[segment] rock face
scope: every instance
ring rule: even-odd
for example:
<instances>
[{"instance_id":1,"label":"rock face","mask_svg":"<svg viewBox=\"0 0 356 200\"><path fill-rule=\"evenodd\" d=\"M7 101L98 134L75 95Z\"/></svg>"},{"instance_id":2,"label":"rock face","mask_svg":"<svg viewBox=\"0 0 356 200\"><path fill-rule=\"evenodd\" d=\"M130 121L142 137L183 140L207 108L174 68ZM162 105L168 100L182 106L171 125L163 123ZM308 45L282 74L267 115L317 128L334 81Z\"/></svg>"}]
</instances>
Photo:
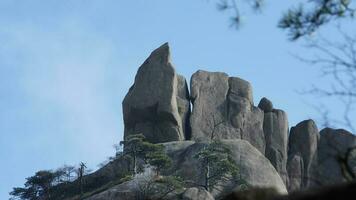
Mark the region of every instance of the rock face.
<instances>
[{"instance_id":1,"label":"rock face","mask_svg":"<svg viewBox=\"0 0 356 200\"><path fill-rule=\"evenodd\" d=\"M226 73L216 72L198 71L192 75L189 87L184 77L177 74L170 60L170 53L168 44L164 44L153 52L139 69L134 82L123 102L123 112L125 128L125 137L131 134L143 133L150 142L164 144L176 163L176 170L186 178L191 178L200 173L193 155L208 142L219 139L224 140L234 154L237 163L242 165L241 171L244 178L254 185L277 185L281 191L286 190L280 180L287 186L289 191L293 191L323 184L343 182L342 171L335 157L346 153L349 148L356 146L355 136L343 130L325 129L319 133L315 123L311 120L307 120L298 124L289 131L287 114L283 110L275 109L272 102L264 96L259 103L258 107L254 106L252 88L251 83L236 77L229 77ZM338 143L337 148L329 148L330 144ZM273 184L269 184L272 179Z\"/></svg>"},{"instance_id":2,"label":"rock face","mask_svg":"<svg viewBox=\"0 0 356 200\"><path fill-rule=\"evenodd\" d=\"M185 131L189 125L188 117L190 112L187 86L183 77L177 75L173 66L170 60L170 53L168 44L166 43L154 51L139 69L133 85L130 89L123 102L123 115L125 127L125 138L127 135L143 133L149 141L154 143L185 140Z\"/></svg>"},{"instance_id":3,"label":"rock face","mask_svg":"<svg viewBox=\"0 0 356 200\"><path fill-rule=\"evenodd\" d=\"M136 187L134 182L133 181L129 181L127 182L126 182L108 189L101 193L97 194L85 199L86 200L136 200L137 198L137 196L133 189L134 188Z\"/></svg>"},{"instance_id":4,"label":"rock face","mask_svg":"<svg viewBox=\"0 0 356 200\"><path fill-rule=\"evenodd\" d=\"M189 188L183 193L182 198L184 200L214 200L214 198L210 193L205 190L201 188L193 187L194 188Z\"/></svg>"},{"instance_id":5,"label":"rock face","mask_svg":"<svg viewBox=\"0 0 356 200\"><path fill-rule=\"evenodd\" d=\"M293 191L295 189L311 187L316 185L316 178L317 154L317 148L320 136L316 125L314 121L310 120L306 120L301 122L291 129L289 140L289 149L288 158L289 156L288 165L288 173L290 182L288 188L289 186L289 191ZM298 184L301 179L300 185L292 185L294 184Z\"/></svg>"},{"instance_id":6,"label":"rock face","mask_svg":"<svg viewBox=\"0 0 356 200\"><path fill-rule=\"evenodd\" d=\"M288 158L288 162L287 169L289 177L288 182L288 192L300 190L302 186L302 184L304 177L304 165L302 157L300 155L294 154L296 155L293 155Z\"/></svg>"},{"instance_id":7,"label":"rock face","mask_svg":"<svg viewBox=\"0 0 356 200\"><path fill-rule=\"evenodd\" d=\"M340 167L344 165L338 161L339 158L348 160L348 162L350 169L353 169L353 173L356 174L356 137L349 132L342 129L338 129L324 128L320 133L320 141L318 147L318 174L317 174L319 182L323 185L327 185L332 184L343 182L345 181L345 175L342 167ZM349 154L348 158L345 157Z\"/></svg>"},{"instance_id":8,"label":"rock face","mask_svg":"<svg viewBox=\"0 0 356 200\"><path fill-rule=\"evenodd\" d=\"M270 187L275 187L279 193L287 193L286 187L279 175L267 158L266 158L254 147L246 140L234 139L223 140L223 143L231 150L233 158L238 166L241 179L251 186ZM174 172L189 182L193 182L199 184L203 184L204 180L203 172L197 160L194 156L206 145L206 142L200 142L192 143L190 140L185 142L175 142L165 143L166 148L168 153L172 158L174 162L173 163L174 168L167 172L169 174ZM220 190L227 192L236 187L236 184L228 183ZM223 193L213 190L212 192L213 196L218 197L222 195Z\"/></svg>"},{"instance_id":9,"label":"rock face","mask_svg":"<svg viewBox=\"0 0 356 200\"><path fill-rule=\"evenodd\" d=\"M291 192L317 186L343 182L350 174L344 172L352 171L356 175L356 136L344 130L326 128L319 133L314 121L306 120L299 123L289 131L287 115L283 110L275 109L272 102L265 97L259 102L258 107L254 106L252 88L248 81L219 72L209 72L200 70L193 74L190 81L190 95L187 83L184 77L177 74L171 62L169 47L167 43L152 52L138 70L134 83L127 94L122 104L125 129L124 136L142 133L150 143L162 143L173 162L169 169L162 169L158 175L152 171L153 167L146 167L145 173L136 174L133 179L112 187L94 195L86 200L142 199L148 193L140 194L142 184L148 184L152 190L148 198L157 199L160 187L152 185L152 181L160 181L163 176L177 175L184 179L188 189L181 193L177 194L173 192L167 194L166 198L179 200L212 199L221 199L224 195L233 191L238 193L248 185L259 189L273 188L279 193ZM239 180L218 182L219 188L209 192L195 186L204 184L204 168L195 156L213 140L219 140L228 147L239 170ZM119 156L97 171L84 177L85 182L86 194L96 191L100 191L114 181L126 179L128 174L132 173L132 162L124 156ZM58 195L66 194L68 188L78 186L78 181L55 185ZM259 194L246 192L247 197Z\"/></svg>"},{"instance_id":10,"label":"rock face","mask_svg":"<svg viewBox=\"0 0 356 200\"><path fill-rule=\"evenodd\" d=\"M265 148L265 141L263 131L263 112L258 108L253 106L252 87L247 81L234 77L228 77L228 75L224 73L214 72L199 71L194 73L191 79L191 96L193 107L192 114L190 119L192 130L192 140L199 141L206 141L214 139L243 139L248 141L262 153L264 154Z\"/></svg>"},{"instance_id":11,"label":"rock face","mask_svg":"<svg viewBox=\"0 0 356 200\"><path fill-rule=\"evenodd\" d=\"M177 79L178 84L177 87L177 94L176 99L178 108L178 112L180 116L182 123L182 127L185 137L186 141L187 140L191 138L191 129L189 120L190 118L190 109L191 111L190 104L190 96L187 83L184 77L178 74Z\"/></svg>"},{"instance_id":12,"label":"rock face","mask_svg":"<svg viewBox=\"0 0 356 200\"><path fill-rule=\"evenodd\" d=\"M283 110L273 109L272 103L265 97L260 100L259 106L264 112L264 116L263 129L265 136L266 144L265 155L270 161L280 175L286 185L288 177L286 166L288 157L287 153L288 139L288 122L287 115Z\"/></svg>"},{"instance_id":13,"label":"rock face","mask_svg":"<svg viewBox=\"0 0 356 200\"><path fill-rule=\"evenodd\" d=\"M274 111L273 110L273 105L271 101L265 97L263 97L260 101L258 105L258 107L262 110L267 113L270 112Z\"/></svg>"}]
</instances>

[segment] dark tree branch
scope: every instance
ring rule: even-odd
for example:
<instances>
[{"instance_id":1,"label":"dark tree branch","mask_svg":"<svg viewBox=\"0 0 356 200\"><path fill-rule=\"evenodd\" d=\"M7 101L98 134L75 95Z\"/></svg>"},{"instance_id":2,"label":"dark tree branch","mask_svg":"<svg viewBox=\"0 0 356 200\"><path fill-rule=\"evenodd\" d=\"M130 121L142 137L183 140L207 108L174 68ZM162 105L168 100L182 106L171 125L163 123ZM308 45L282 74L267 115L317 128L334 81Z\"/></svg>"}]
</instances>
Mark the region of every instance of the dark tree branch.
<instances>
[{"instance_id":1,"label":"dark tree branch","mask_svg":"<svg viewBox=\"0 0 356 200\"><path fill-rule=\"evenodd\" d=\"M342 42L332 42L320 36L318 40L307 40L307 48L314 50L317 53L311 58L307 58L296 56L302 62L320 67L322 73L322 77L329 81L329 87L318 87L313 85L310 90L304 91L303 93L315 95L321 97L335 98L343 104L344 109L343 118L340 124L348 128L353 132L355 132L355 125L351 118L353 109L356 99L356 36L352 37L339 29L339 32L342 38Z\"/></svg>"}]
</instances>

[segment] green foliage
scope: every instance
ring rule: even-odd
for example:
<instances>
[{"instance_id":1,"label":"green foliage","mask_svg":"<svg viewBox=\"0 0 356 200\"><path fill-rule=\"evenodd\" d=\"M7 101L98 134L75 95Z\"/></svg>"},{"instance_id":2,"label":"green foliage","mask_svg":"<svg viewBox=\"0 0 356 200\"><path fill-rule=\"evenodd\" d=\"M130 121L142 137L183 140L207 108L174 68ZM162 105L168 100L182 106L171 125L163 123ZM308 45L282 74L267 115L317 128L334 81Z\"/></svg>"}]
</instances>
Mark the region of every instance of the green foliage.
<instances>
[{"instance_id":1,"label":"green foliage","mask_svg":"<svg viewBox=\"0 0 356 200\"><path fill-rule=\"evenodd\" d=\"M340 19L347 17L353 18L356 10L353 8L351 8L351 0L320 0L316 1L308 1L308 5L312 4L313 5L311 9L306 9L304 4L300 4L299 7L290 9L284 14L279 23L279 27L283 29L287 29L289 31L290 39L292 40L296 40L303 36L308 35L314 32L321 26L333 20Z\"/></svg>"},{"instance_id":2,"label":"green foliage","mask_svg":"<svg viewBox=\"0 0 356 200\"><path fill-rule=\"evenodd\" d=\"M127 137L124 141L120 142L121 145L124 145L124 156L132 162L133 168L133 174L137 174L143 170L143 166L139 166L138 162L140 158L145 163L143 164L148 164L154 167L158 176L162 169L169 168L172 162L170 158L166 154L164 150L164 146L160 144L153 144L145 140L145 136L141 134L135 134Z\"/></svg>"},{"instance_id":3,"label":"green foliage","mask_svg":"<svg viewBox=\"0 0 356 200\"><path fill-rule=\"evenodd\" d=\"M183 191L184 186L184 182L183 179L177 176L166 176L162 178L157 180L156 181L157 184L160 184L159 195L159 199L162 199L168 195L169 193L176 192L178 193Z\"/></svg>"},{"instance_id":4,"label":"green foliage","mask_svg":"<svg viewBox=\"0 0 356 200\"><path fill-rule=\"evenodd\" d=\"M149 145L146 145L147 142L143 141L145 140L145 136L142 134L135 134L133 135L129 135L129 136L124 139L126 140L119 142L121 143L119 144L124 146L124 156L131 160L133 167L133 174L137 174L139 172L138 163L138 159L141 158L145 157L146 151Z\"/></svg>"},{"instance_id":5,"label":"green foliage","mask_svg":"<svg viewBox=\"0 0 356 200\"><path fill-rule=\"evenodd\" d=\"M12 199L36 200L41 197L45 197L46 199L50 199L50 190L53 185L55 179L57 175L57 174L47 170L42 170L44 171L39 171L33 176L26 178L25 187L23 188L19 187L13 188L13 191L9 193L14 197Z\"/></svg>"},{"instance_id":6,"label":"green foliage","mask_svg":"<svg viewBox=\"0 0 356 200\"><path fill-rule=\"evenodd\" d=\"M165 199L165 196L166 198L168 194L176 194L182 192L184 187L184 182L180 177L174 176L170 176L156 177L148 176L144 178L141 178L137 183L137 191L136 191L139 199Z\"/></svg>"},{"instance_id":7,"label":"green foliage","mask_svg":"<svg viewBox=\"0 0 356 200\"><path fill-rule=\"evenodd\" d=\"M220 141L213 141L199 151L195 156L200 162L202 167L204 168L204 177L205 181L203 186L206 190L210 191L215 188L216 189L224 181L236 179L238 172L238 168L236 164L232 158L230 149Z\"/></svg>"},{"instance_id":8,"label":"green foliage","mask_svg":"<svg viewBox=\"0 0 356 200\"><path fill-rule=\"evenodd\" d=\"M299 6L288 9L286 13L282 16L278 24L279 27L288 31L289 36L292 41L294 41L300 38L311 34L317 30L322 26L332 21L347 18L354 18L356 11L353 4L352 0L315 0L313 1L308 1L299 4ZM231 25L237 28L239 28L241 24L241 14L240 10L244 8L242 3L240 3L244 1L230 0L218 0L217 6L218 10L226 12L229 11L232 13L231 21L232 21ZM264 4L264 0L248 0L247 2L253 10L260 11Z\"/></svg>"},{"instance_id":9,"label":"green foliage","mask_svg":"<svg viewBox=\"0 0 356 200\"><path fill-rule=\"evenodd\" d=\"M241 18L240 9L241 5L235 0L219 0L217 4L217 9L224 12L231 11L233 14L231 18L231 26L236 27L234 28L239 28L241 24ZM251 8L255 11L260 11L264 3L264 0L249 0L245 1L249 6Z\"/></svg>"},{"instance_id":10,"label":"green foliage","mask_svg":"<svg viewBox=\"0 0 356 200\"><path fill-rule=\"evenodd\" d=\"M164 169L165 169L171 166L172 162L171 158L167 156L167 155L164 151L164 146L162 145L157 145L152 151L148 152L147 157L148 163L155 168L157 175L158 176L161 170Z\"/></svg>"},{"instance_id":11,"label":"green foliage","mask_svg":"<svg viewBox=\"0 0 356 200\"><path fill-rule=\"evenodd\" d=\"M153 167L157 175L152 177L149 176L140 180L137 187L138 193L141 199L145 199L149 197L155 199L162 199L172 192L178 191L182 190L183 186L183 181L181 178L174 176L160 176L160 172L165 169L169 168L172 164L172 160L165 152L164 146L161 144L153 144L145 140L145 137L141 134L134 135L130 135L126 139L119 144L124 145L124 151L123 156L130 160L134 166L133 175L140 173L144 167L145 166L140 166L138 160L144 161L140 164L148 165L147 164ZM131 180L132 176L128 176L127 180Z\"/></svg>"},{"instance_id":12,"label":"green foliage","mask_svg":"<svg viewBox=\"0 0 356 200\"><path fill-rule=\"evenodd\" d=\"M133 176L132 178L132 175L127 175L119 180L121 181L119 182L126 182L132 180Z\"/></svg>"}]
</instances>

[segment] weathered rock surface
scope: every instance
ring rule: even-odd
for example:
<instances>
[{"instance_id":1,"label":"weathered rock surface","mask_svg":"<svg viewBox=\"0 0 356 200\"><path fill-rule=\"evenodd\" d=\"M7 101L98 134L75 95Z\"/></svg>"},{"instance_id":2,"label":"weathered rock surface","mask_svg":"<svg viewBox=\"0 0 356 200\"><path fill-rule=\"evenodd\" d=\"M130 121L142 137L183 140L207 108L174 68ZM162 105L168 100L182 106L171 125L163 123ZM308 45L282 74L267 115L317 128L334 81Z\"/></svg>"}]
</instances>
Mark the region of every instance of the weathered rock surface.
<instances>
[{"instance_id":1,"label":"weathered rock surface","mask_svg":"<svg viewBox=\"0 0 356 200\"><path fill-rule=\"evenodd\" d=\"M268 159L264 157L261 153L246 140L234 139L229 140L223 140L223 143L229 147L232 153L233 158L238 166L241 179L251 186L270 187L275 187L279 193L287 193L285 185L277 172L271 164ZM174 167L169 173L175 172L185 179L195 183L202 184L204 180L203 172L198 161L193 157L208 143L202 142L192 143L190 140L185 142L175 142L165 143L167 152L172 158L174 162L173 165ZM236 184L229 183L228 182L222 190L227 192L236 187ZM220 195L223 193L216 191L212 191L212 193L215 197Z\"/></svg>"},{"instance_id":2,"label":"weathered rock surface","mask_svg":"<svg viewBox=\"0 0 356 200\"><path fill-rule=\"evenodd\" d=\"M316 125L314 121L310 120L306 120L301 122L291 129L289 140L289 150L288 155L289 159L287 164L289 169L288 173L290 182L289 187L290 191L292 191L292 188L304 188L311 187L316 185L316 180L317 152L317 148L320 136ZM290 185L293 183L299 182L292 179L296 179L299 180L301 178L301 185ZM297 167L292 165L302 165L302 167ZM302 173L302 178L297 176ZM299 155L300 159L295 157Z\"/></svg>"},{"instance_id":3,"label":"weathered rock surface","mask_svg":"<svg viewBox=\"0 0 356 200\"><path fill-rule=\"evenodd\" d=\"M133 181L129 181L121 184L108 189L98 194L97 194L85 199L86 200L136 200L137 198L137 196L134 190L134 189L136 186L135 182Z\"/></svg>"},{"instance_id":4,"label":"weathered rock surface","mask_svg":"<svg viewBox=\"0 0 356 200\"><path fill-rule=\"evenodd\" d=\"M265 136L266 144L265 155L270 161L280 175L286 185L288 177L286 168L288 156L287 154L288 140L288 130L289 132L287 115L283 110L273 109L272 103L267 98L263 98L259 103L259 107L265 111L264 115L264 119L263 128Z\"/></svg>"},{"instance_id":5,"label":"weathered rock surface","mask_svg":"<svg viewBox=\"0 0 356 200\"><path fill-rule=\"evenodd\" d=\"M139 69L133 85L130 89L123 102L123 115L125 127L125 136L140 133L144 134L149 141L154 143L184 140L185 135L184 131L189 127L188 120L189 112L189 101L187 91L187 87L184 78L177 75L173 66L170 60L170 52L168 44L166 43L154 51Z\"/></svg>"},{"instance_id":6,"label":"weathered rock surface","mask_svg":"<svg viewBox=\"0 0 356 200\"><path fill-rule=\"evenodd\" d=\"M260 101L258 105L259 108L265 112L272 112L273 110L273 105L271 101L265 97L263 97Z\"/></svg>"},{"instance_id":7,"label":"weathered rock surface","mask_svg":"<svg viewBox=\"0 0 356 200\"><path fill-rule=\"evenodd\" d=\"M178 112L182 122L182 127L185 137L186 140L189 140L191 137L190 117L190 109L191 111L190 104L190 95L188 90L188 86L186 80L183 76L179 75L177 75L177 83L178 81L177 88L177 94L176 99L178 108Z\"/></svg>"},{"instance_id":8,"label":"weathered rock surface","mask_svg":"<svg viewBox=\"0 0 356 200\"><path fill-rule=\"evenodd\" d=\"M214 200L214 198L209 192L204 189L195 187L191 188L186 189L182 195L182 199L185 200Z\"/></svg>"},{"instance_id":9,"label":"weathered rock surface","mask_svg":"<svg viewBox=\"0 0 356 200\"><path fill-rule=\"evenodd\" d=\"M192 140L199 141L207 141L213 139L243 139L248 141L262 153L264 154L265 148L265 141L263 131L263 111L253 105L252 88L248 82L239 78L233 77L228 77L228 74L217 72L208 72L199 70L191 77L191 96L193 108L190 120L192 129Z\"/></svg>"},{"instance_id":10,"label":"weathered rock surface","mask_svg":"<svg viewBox=\"0 0 356 200\"><path fill-rule=\"evenodd\" d=\"M190 95L185 78L177 74L170 60L169 44L165 44L152 52L139 69L134 82L123 102L123 115L125 127L125 135L143 133L151 143L162 143L165 147L166 151L173 161L172 168L160 172L161 176L151 172L156 180L169 175L179 175L184 179L190 188L179 194L173 193L168 194L167 199L208 199L219 198L233 190L238 193L241 189L247 185L263 189L267 187L275 188L278 193L284 193L291 192L316 186L343 182L348 175L344 173L348 167L356 173L356 136L344 130L327 128L322 130L320 135L314 122L310 120L303 121L292 128L288 137L288 120L285 112L274 108L272 102L266 98L262 98L257 107L254 106L252 88L248 81L219 72L209 72L200 70L193 74L190 84ZM211 141L219 139L231 149L233 160L238 164L240 180L226 182L218 190L214 190L210 193L200 188L195 188L196 184L202 185L204 181L204 172L195 155ZM84 176L86 194L98 191L117 180L121 179L132 172L132 163L123 156L113 160L95 172ZM87 200L136 199L143 199L137 194L138 185L146 179L136 179L145 174L137 174L134 179L112 187L87 199ZM72 197L77 194L67 194L68 188L75 188L79 185L78 180L71 182L54 186L60 199L65 196ZM344 160L351 151L347 166L339 160ZM158 185L153 192L152 199L158 190ZM194 106L191 113L190 102Z\"/></svg>"},{"instance_id":11,"label":"weathered rock surface","mask_svg":"<svg viewBox=\"0 0 356 200\"><path fill-rule=\"evenodd\" d=\"M302 185L304 174L304 165L302 157L300 155L294 154L288 158L288 162L287 169L289 177L288 182L288 191L291 192L295 191L300 190Z\"/></svg>"},{"instance_id":12,"label":"weathered rock surface","mask_svg":"<svg viewBox=\"0 0 356 200\"><path fill-rule=\"evenodd\" d=\"M342 166L344 165L338 161L339 158L348 160L349 167L352 169L354 174L356 174L356 137L349 132L345 130L341 129L337 129L325 128L320 133L320 141L318 147L318 180L321 185L326 185L344 182L347 175L347 172L345 175ZM349 154L348 158L345 157Z\"/></svg>"}]
</instances>

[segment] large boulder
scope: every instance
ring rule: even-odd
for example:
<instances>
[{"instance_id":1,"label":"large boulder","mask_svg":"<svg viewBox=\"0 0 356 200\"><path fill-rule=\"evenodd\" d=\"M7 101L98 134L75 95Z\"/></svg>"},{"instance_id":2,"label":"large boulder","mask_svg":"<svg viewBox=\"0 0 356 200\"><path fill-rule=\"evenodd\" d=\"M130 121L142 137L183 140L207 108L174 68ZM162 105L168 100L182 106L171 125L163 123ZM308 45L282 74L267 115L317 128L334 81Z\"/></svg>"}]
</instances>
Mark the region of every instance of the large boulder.
<instances>
[{"instance_id":1,"label":"large boulder","mask_svg":"<svg viewBox=\"0 0 356 200\"><path fill-rule=\"evenodd\" d=\"M202 188L193 187L191 188L186 189L182 195L182 199L185 200L214 200L214 198L209 192Z\"/></svg>"},{"instance_id":2,"label":"large boulder","mask_svg":"<svg viewBox=\"0 0 356 200\"><path fill-rule=\"evenodd\" d=\"M272 103L267 98L263 98L259 103L259 107L263 109L265 113L264 112L264 117L263 128L265 136L266 143L265 156L269 159L271 163L276 169L278 173L279 173L285 184L287 183L288 176L286 168L288 156L287 154L288 138L288 121L287 114L283 110L273 109Z\"/></svg>"},{"instance_id":3,"label":"large boulder","mask_svg":"<svg viewBox=\"0 0 356 200\"><path fill-rule=\"evenodd\" d=\"M289 140L288 164L288 173L290 181L289 187L291 192L291 188L298 189L302 189L310 187L317 185L317 179L316 175L317 167L317 148L320 136L318 130L317 126L313 120L305 120L296 125L296 126L291 128ZM290 185L293 183L297 183L299 182L292 179L302 180L300 185ZM301 167L292 165L302 165ZM294 171L297 169L303 171ZM301 175L301 177L298 176Z\"/></svg>"},{"instance_id":4,"label":"large boulder","mask_svg":"<svg viewBox=\"0 0 356 200\"><path fill-rule=\"evenodd\" d=\"M136 190L136 183L133 181L128 181L110 188L104 191L87 198L84 200L136 200L138 197Z\"/></svg>"},{"instance_id":5,"label":"large boulder","mask_svg":"<svg viewBox=\"0 0 356 200\"><path fill-rule=\"evenodd\" d=\"M167 43L152 52L148 59L142 64L138 71L133 85L124 99L123 104L123 115L125 127L124 135L126 137L131 134L143 133L149 141L155 143L163 142L184 140L186 127L190 127L188 119L190 110L189 107L189 96L187 86L183 77L177 75L170 59L170 51Z\"/></svg>"},{"instance_id":6,"label":"large boulder","mask_svg":"<svg viewBox=\"0 0 356 200\"><path fill-rule=\"evenodd\" d=\"M190 120L192 131L192 139L196 141L208 141L214 139L243 139L248 141L262 153L264 154L265 148L265 141L263 131L263 111L253 105L252 88L249 82L236 77L229 77L227 74L218 72L208 72L199 70L191 77L191 96L193 108Z\"/></svg>"},{"instance_id":7,"label":"large boulder","mask_svg":"<svg viewBox=\"0 0 356 200\"><path fill-rule=\"evenodd\" d=\"M247 185L261 187L274 187L279 193L287 193L286 187L283 182L278 173L268 160L254 147L246 140L234 139L229 140L222 140L223 143L231 150L233 158L239 169L240 183L246 183ZM166 173L170 174L175 173L194 185L196 184L201 185L204 183L204 172L198 160L194 156L209 143L207 142L199 142L185 141L183 142L172 142L164 144L166 148L168 155L172 157L173 161L173 168ZM237 183L227 182L221 189L221 191L213 190L212 193L215 197L219 197L235 188Z\"/></svg>"},{"instance_id":8,"label":"large boulder","mask_svg":"<svg viewBox=\"0 0 356 200\"><path fill-rule=\"evenodd\" d=\"M349 176L348 172L344 171L349 167L354 174L356 174L356 136L345 130L341 129L337 129L325 128L320 133L320 141L318 147L318 175L317 173L319 183L323 185L328 185L342 182L346 181L347 176ZM348 166L345 166L346 162Z\"/></svg>"}]
</instances>

